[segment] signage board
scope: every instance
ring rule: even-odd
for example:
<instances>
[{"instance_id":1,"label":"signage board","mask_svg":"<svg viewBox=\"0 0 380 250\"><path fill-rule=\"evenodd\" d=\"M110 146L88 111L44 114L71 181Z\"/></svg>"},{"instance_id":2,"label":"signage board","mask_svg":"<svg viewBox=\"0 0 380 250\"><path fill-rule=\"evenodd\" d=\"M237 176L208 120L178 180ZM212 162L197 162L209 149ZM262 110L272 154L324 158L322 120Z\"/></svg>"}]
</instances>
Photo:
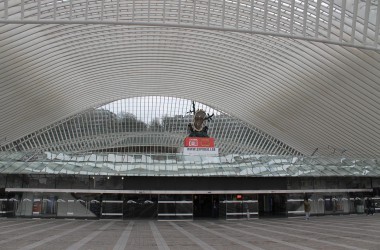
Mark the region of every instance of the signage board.
<instances>
[{"instance_id":1,"label":"signage board","mask_svg":"<svg viewBox=\"0 0 380 250\"><path fill-rule=\"evenodd\" d=\"M218 148L212 147L183 147L181 151L182 154L183 152L183 155L189 155L200 156L198 155L205 156L217 156L219 155Z\"/></svg>"},{"instance_id":2,"label":"signage board","mask_svg":"<svg viewBox=\"0 0 380 250\"><path fill-rule=\"evenodd\" d=\"M184 146L187 147L202 147L213 148L215 147L214 138L204 137L186 137L184 142Z\"/></svg>"}]
</instances>

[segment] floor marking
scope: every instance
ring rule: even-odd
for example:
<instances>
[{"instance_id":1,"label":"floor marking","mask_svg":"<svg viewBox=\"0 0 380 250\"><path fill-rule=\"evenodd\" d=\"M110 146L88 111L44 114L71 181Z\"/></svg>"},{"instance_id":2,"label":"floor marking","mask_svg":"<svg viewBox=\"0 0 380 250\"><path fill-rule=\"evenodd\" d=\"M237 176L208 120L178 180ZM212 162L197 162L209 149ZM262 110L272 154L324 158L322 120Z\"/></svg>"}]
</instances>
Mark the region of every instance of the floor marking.
<instances>
[{"instance_id":1,"label":"floor marking","mask_svg":"<svg viewBox=\"0 0 380 250\"><path fill-rule=\"evenodd\" d=\"M42 225L45 225L50 224L55 222L53 221L52 221L45 223L40 223L40 221L38 221L37 224L32 225L23 227L22 228L18 228L9 230L7 230L0 232L0 234L5 234L16 231L20 231L21 229L25 229L34 227ZM35 222L37 221L32 221Z\"/></svg>"},{"instance_id":2,"label":"floor marking","mask_svg":"<svg viewBox=\"0 0 380 250\"><path fill-rule=\"evenodd\" d=\"M27 222L22 222L8 225L4 226L0 226L0 228L4 228L14 226L16 226L20 224L26 225L25 224L33 223L35 221L29 221Z\"/></svg>"},{"instance_id":3,"label":"floor marking","mask_svg":"<svg viewBox=\"0 0 380 250\"><path fill-rule=\"evenodd\" d=\"M265 239L270 241L274 242L288 246L299 249L308 250L313 250L314 248L307 247L284 241L276 239L272 237L268 237L250 232L245 231L241 229L237 229L224 225L223 225L212 223L213 224L222 227L242 233ZM239 223L239 225L244 225L240 223Z\"/></svg>"},{"instance_id":4,"label":"floor marking","mask_svg":"<svg viewBox=\"0 0 380 250\"><path fill-rule=\"evenodd\" d=\"M122 234L121 235L119 239L115 245L113 249L114 250L121 250L125 249L128 240L133 227L134 223L135 222L131 221L129 223Z\"/></svg>"},{"instance_id":5,"label":"floor marking","mask_svg":"<svg viewBox=\"0 0 380 250\"><path fill-rule=\"evenodd\" d=\"M286 229L289 230L299 231L303 232L306 230L291 228L288 227L290 226L301 227L305 227L313 229L322 229L328 231L338 232L342 232L342 230L338 230L320 227L317 226L313 224L308 225L302 224L303 225L293 224L289 224L277 222L274 224L269 222L267 225L273 225L271 226L282 225L287 226ZM377 242L369 240L354 238L355 237L344 236L334 235L334 236L347 239L349 240L360 241L365 243L376 244L380 244L380 242ZM346 233L363 236L372 236L377 237L377 235L372 235L364 234L348 231L343 231ZM327 234L325 233L315 232L314 231L311 233L326 236L332 236L332 234ZM328 225L333 227L335 227L332 225Z\"/></svg>"},{"instance_id":6,"label":"floor marking","mask_svg":"<svg viewBox=\"0 0 380 250\"><path fill-rule=\"evenodd\" d=\"M250 243L246 242L240 240L230 236L223 233L218 232L205 227L194 223L192 222L187 222L192 225L200 228L213 234L221 237L226 239L243 246L249 248L249 249L258 250L263 250L262 248L258 247L255 246Z\"/></svg>"},{"instance_id":7,"label":"floor marking","mask_svg":"<svg viewBox=\"0 0 380 250\"><path fill-rule=\"evenodd\" d=\"M93 232L81 240L72 245L67 248L67 250L77 250L84 246L85 244L94 238L104 230L111 226L111 225L115 223L115 221L112 221L104 225L97 230Z\"/></svg>"},{"instance_id":8,"label":"floor marking","mask_svg":"<svg viewBox=\"0 0 380 250\"><path fill-rule=\"evenodd\" d=\"M49 242L66 235L76 231L84 227L94 223L96 221L92 221L94 222L87 223L83 225L77 227L73 229L72 228L68 229L62 233L51 236L39 241L19 249L20 250L32 249L42 245ZM65 224L69 224L74 223L74 221L73 221L65 223ZM52 229L51 227L50 229Z\"/></svg>"},{"instance_id":9,"label":"floor marking","mask_svg":"<svg viewBox=\"0 0 380 250\"><path fill-rule=\"evenodd\" d=\"M149 221L149 224L153 234L155 240L158 248L161 250L170 250L166 242L162 236L154 223L155 222Z\"/></svg>"},{"instance_id":10,"label":"floor marking","mask_svg":"<svg viewBox=\"0 0 380 250\"><path fill-rule=\"evenodd\" d=\"M347 245L343 244L336 243L328 241L316 239L315 238L298 236L299 235L290 234L282 232L261 228L263 227L257 228L252 226L248 226L249 228L253 228L259 230L276 233L302 239L309 241L314 241L332 245L338 246L351 249L357 250L361 250L364 248L360 248ZM268 224L259 223L255 222L255 224L262 225L264 226ZM283 228L283 227L278 226L278 227ZM305 232L305 230L301 230L304 232ZM327 235L330 236L332 235ZM243 225L242 223L241 225ZM275 225L274 227L276 227Z\"/></svg>"},{"instance_id":11,"label":"floor marking","mask_svg":"<svg viewBox=\"0 0 380 250\"><path fill-rule=\"evenodd\" d=\"M13 237L5 239L7 240L2 240L1 239L0 244L11 241L16 240L21 238L25 238L27 236L44 232L48 230L54 229L65 225L73 222L68 222L58 225L54 226L39 230L30 232L28 233L21 233L20 235ZM40 225L44 225L49 224L51 223L46 223L42 224L38 224Z\"/></svg>"},{"instance_id":12,"label":"floor marking","mask_svg":"<svg viewBox=\"0 0 380 250\"><path fill-rule=\"evenodd\" d=\"M169 222L169 224L173 226L176 230L180 232L186 236L191 240L194 242L203 249L206 250L215 250L215 248L214 248L203 241L196 237L192 234L189 232L185 230L181 227L177 225L172 222Z\"/></svg>"},{"instance_id":13,"label":"floor marking","mask_svg":"<svg viewBox=\"0 0 380 250\"><path fill-rule=\"evenodd\" d=\"M358 222L357 220L351 221L353 220L341 221L340 220L334 221L322 221L318 220L319 223L325 225L344 225L344 226L351 225L351 229L354 226L361 225L359 226L363 229L362 230L370 231L377 230L380 224L380 223L376 223L377 221L372 219L372 220L361 220ZM366 223L367 221L371 221L372 225L366 225ZM342 223L339 223L340 222ZM368 229L365 229L366 228Z\"/></svg>"}]
</instances>

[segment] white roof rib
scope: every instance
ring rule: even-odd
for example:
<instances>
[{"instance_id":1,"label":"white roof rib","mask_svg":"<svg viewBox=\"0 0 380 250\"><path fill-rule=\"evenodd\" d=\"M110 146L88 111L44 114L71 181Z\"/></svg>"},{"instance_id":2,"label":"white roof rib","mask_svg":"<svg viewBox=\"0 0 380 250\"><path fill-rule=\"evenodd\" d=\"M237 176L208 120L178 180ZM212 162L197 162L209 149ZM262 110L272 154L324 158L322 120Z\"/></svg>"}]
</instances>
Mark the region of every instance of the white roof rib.
<instances>
[{"instance_id":1,"label":"white roof rib","mask_svg":"<svg viewBox=\"0 0 380 250\"><path fill-rule=\"evenodd\" d=\"M263 0L150 1L146 0L136 1L86 0L77 1L43 0L38 1L0 0L0 107L0 147L81 111L120 99L138 96L168 96L195 100L230 114L276 138L305 155L328 155L337 150L350 157L378 157L380 153L380 5L378 1L300 0L267 1Z\"/></svg>"}]
</instances>

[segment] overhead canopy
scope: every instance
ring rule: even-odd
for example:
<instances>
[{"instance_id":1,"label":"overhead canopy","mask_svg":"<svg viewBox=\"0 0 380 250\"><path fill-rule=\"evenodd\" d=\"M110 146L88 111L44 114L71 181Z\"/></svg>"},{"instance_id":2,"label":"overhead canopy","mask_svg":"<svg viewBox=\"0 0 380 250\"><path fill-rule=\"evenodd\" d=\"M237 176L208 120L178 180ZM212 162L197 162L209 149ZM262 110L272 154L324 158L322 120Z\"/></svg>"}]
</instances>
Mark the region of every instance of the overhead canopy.
<instances>
[{"instance_id":1,"label":"overhead canopy","mask_svg":"<svg viewBox=\"0 0 380 250\"><path fill-rule=\"evenodd\" d=\"M243 176L272 177L285 176L289 177L310 176L315 176L319 177L328 176L380 176L380 166L376 160L352 160L344 158L300 157L257 155L249 155L239 156L235 155L217 156L189 156L178 154L134 154L128 154L101 153L93 154L61 153L57 154L49 152L41 154L33 154L22 152L0 152L0 170L2 174L45 174L98 175L147 176Z\"/></svg>"},{"instance_id":2,"label":"overhead canopy","mask_svg":"<svg viewBox=\"0 0 380 250\"><path fill-rule=\"evenodd\" d=\"M231 115L261 130L305 155L327 155L338 152L350 157L374 157L380 154L380 49L379 43L380 9L377 1L306 0L258 1L175 0L157 1L84 1L47 0L31 1L7 0L0 3L0 146L4 146L27 135L87 109L120 99L139 96L169 96L195 100Z\"/></svg>"}]
</instances>

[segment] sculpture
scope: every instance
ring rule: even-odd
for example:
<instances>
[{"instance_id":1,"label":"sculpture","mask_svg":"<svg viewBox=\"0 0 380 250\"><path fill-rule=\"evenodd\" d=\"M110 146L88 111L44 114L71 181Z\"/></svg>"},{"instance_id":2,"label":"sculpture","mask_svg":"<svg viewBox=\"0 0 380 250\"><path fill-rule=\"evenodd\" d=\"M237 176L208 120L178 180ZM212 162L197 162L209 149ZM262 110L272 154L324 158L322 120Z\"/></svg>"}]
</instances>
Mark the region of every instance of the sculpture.
<instances>
[{"instance_id":1,"label":"sculpture","mask_svg":"<svg viewBox=\"0 0 380 250\"><path fill-rule=\"evenodd\" d=\"M194 113L194 115L193 122L188 124L188 127L189 137L209 137L207 133L208 129L208 128L204 123L204 121L211 121L214 114L210 115L205 112L204 110L200 109L199 108L196 112L195 109L195 103L193 100L192 105L192 109L187 113Z\"/></svg>"}]
</instances>

